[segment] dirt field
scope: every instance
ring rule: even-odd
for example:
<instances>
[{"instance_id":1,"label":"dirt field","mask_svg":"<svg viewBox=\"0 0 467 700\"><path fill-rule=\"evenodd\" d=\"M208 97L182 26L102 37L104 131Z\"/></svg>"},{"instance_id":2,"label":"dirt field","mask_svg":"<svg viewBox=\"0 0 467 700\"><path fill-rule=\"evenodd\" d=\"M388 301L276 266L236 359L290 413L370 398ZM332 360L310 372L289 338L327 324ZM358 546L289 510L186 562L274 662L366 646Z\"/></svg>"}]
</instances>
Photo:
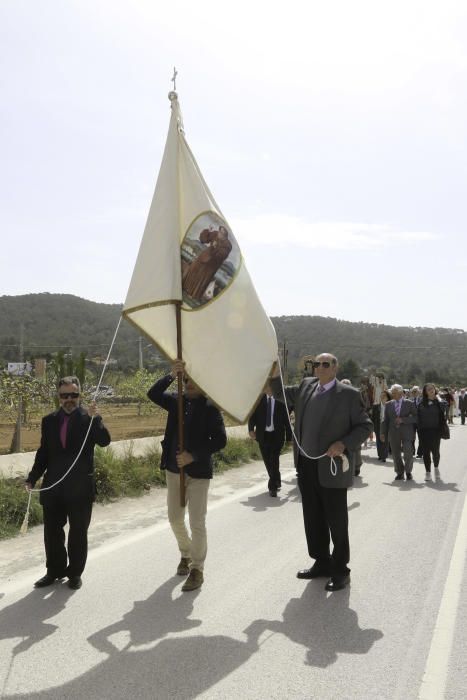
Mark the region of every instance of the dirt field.
<instances>
[{"instance_id":1,"label":"dirt field","mask_svg":"<svg viewBox=\"0 0 467 700\"><path fill-rule=\"evenodd\" d=\"M151 408L149 413L147 409L143 409L143 415L137 416L137 405L109 405L99 405L99 411L103 417L106 425L109 430L113 440L132 439L162 434L165 426L166 413L158 408ZM33 451L38 448L40 440L40 432L41 416L37 415L28 421L28 425L22 427L22 451ZM0 415L0 454L4 454L9 451L14 431L14 425L8 417Z\"/></svg>"},{"instance_id":2,"label":"dirt field","mask_svg":"<svg viewBox=\"0 0 467 700\"><path fill-rule=\"evenodd\" d=\"M110 433L113 441L145 437L162 434L164 430L166 421L166 412L156 407L143 407L141 416L138 416L138 408L136 404L100 404L99 410ZM22 427L22 451L33 451L37 449L40 441L41 414L37 414L28 420L28 425ZM0 455L9 452L14 432L14 425L11 421L11 417L6 417L0 413ZM226 420L226 425L233 424ZM47 413L45 409L43 415Z\"/></svg>"}]
</instances>

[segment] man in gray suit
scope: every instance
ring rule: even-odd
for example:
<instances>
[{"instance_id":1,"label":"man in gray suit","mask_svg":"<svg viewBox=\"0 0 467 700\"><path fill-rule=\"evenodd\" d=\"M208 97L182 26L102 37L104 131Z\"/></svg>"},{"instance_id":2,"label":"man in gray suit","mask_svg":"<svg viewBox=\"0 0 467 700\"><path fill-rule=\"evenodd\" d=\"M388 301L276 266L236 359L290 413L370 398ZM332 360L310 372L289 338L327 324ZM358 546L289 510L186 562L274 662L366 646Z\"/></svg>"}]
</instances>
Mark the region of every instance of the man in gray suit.
<instances>
[{"instance_id":1,"label":"man in gray suit","mask_svg":"<svg viewBox=\"0 0 467 700\"><path fill-rule=\"evenodd\" d=\"M300 448L294 446L298 483L301 494L305 530L309 554L316 561L311 568L297 572L297 578L310 579L321 577L330 577L325 587L328 591L336 591L344 588L350 583L350 570L348 566L350 555L348 528L347 489L352 485L356 451L372 432L372 423L364 409L360 393L357 389L337 381L336 376L338 368L337 357L325 352L317 356L313 364L315 377L305 377L299 385L284 388L289 409L295 411L295 433ZM284 400L278 365L272 373L271 387L276 400ZM333 545L332 555L329 550L331 538Z\"/></svg>"},{"instance_id":2,"label":"man in gray suit","mask_svg":"<svg viewBox=\"0 0 467 700\"><path fill-rule=\"evenodd\" d=\"M396 474L395 480L404 480L404 470L408 481L413 479L412 473L414 448L415 428L417 417L417 408L412 400L403 398L404 393L402 385L393 384L390 391L393 400L386 402L384 418L381 424L381 433L380 438L383 443L389 440Z\"/></svg>"}]
</instances>

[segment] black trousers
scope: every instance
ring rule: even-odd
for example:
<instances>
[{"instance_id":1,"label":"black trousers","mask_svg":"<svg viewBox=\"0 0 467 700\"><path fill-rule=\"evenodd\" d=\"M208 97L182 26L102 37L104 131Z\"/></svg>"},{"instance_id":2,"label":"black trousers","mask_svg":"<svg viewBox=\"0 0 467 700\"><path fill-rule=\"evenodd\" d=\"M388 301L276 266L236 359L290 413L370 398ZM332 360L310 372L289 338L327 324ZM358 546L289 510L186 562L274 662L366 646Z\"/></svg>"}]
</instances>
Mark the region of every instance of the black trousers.
<instances>
[{"instance_id":1,"label":"black trousers","mask_svg":"<svg viewBox=\"0 0 467 700\"><path fill-rule=\"evenodd\" d=\"M419 436L420 436L423 453L423 459L426 471L431 472L431 455L433 459L434 468L438 468L440 460L440 442L441 440L439 428L435 428L431 429L419 430Z\"/></svg>"},{"instance_id":2,"label":"black trousers","mask_svg":"<svg viewBox=\"0 0 467 700\"><path fill-rule=\"evenodd\" d=\"M461 409L460 413L461 417L461 424L464 425L465 425L466 409Z\"/></svg>"},{"instance_id":3,"label":"black trousers","mask_svg":"<svg viewBox=\"0 0 467 700\"><path fill-rule=\"evenodd\" d=\"M281 487L281 477L279 465L279 461L282 445L278 444L277 437L274 433L274 431L270 432L265 431L263 440L259 444L260 451L269 476L268 483L268 490L275 490Z\"/></svg>"},{"instance_id":4,"label":"black trousers","mask_svg":"<svg viewBox=\"0 0 467 700\"><path fill-rule=\"evenodd\" d=\"M317 560L329 561L332 574L342 575L346 574L351 570L347 567L350 557L348 527L347 488L323 488L319 482L317 460L310 460L299 456L297 468L299 489L301 493L305 532L310 557ZM333 544L333 550L330 555L330 543L331 539Z\"/></svg>"},{"instance_id":5,"label":"black trousers","mask_svg":"<svg viewBox=\"0 0 467 700\"><path fill-rule=\"evenodd\" d=\"M60 577L66 575L70 577L81 575L85 567L88 548L87 533L91 519L92 509L92 502L68 503L56 500L52 503L43 506L44 526L44 539L47 571L50 575ZM65 548L65 533L64 528L68 520L69 526L67 546Z\"/></svg>"},{"instance_id":6,"label":"black trousers","mask_svg":"<svg viewBox=\"0 0 467 700\"><path fill-rule=\"evenodd\" d=\"M378 404L373 406L371 418L374 426L374 430L376 439L377 453L379 459L387 459L388 455L388 446L387 442L382 442L380 438L380 429L381 425L380 414L380 405Z\"/></svg>"}]
</instances>

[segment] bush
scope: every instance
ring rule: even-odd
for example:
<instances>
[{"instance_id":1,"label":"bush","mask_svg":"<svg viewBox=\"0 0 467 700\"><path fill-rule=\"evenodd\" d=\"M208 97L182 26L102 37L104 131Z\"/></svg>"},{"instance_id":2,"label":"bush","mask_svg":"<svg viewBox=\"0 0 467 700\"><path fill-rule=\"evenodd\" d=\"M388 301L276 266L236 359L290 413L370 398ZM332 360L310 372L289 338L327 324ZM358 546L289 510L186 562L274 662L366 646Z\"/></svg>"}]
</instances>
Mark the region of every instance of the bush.
<instances>
[{"instance_id":1,"label":"bush","mask_svg":"<svg viewBox=\"0 0 467 700\"><path fill-rule=\"evenodd\" d=\"M251 439L235 438L229 438L224 449L213 455L213 461L214 473L221 473L227 469L247 463L253 460L257 460L261 458L259 447L257 442Z\"/></svg>"},{"instance_id":2,"label":"bush","mask_svg":"<svg viewBox=\"0 0 467 700\"><path fill-rule=\"evenodd\" d=\"M156 449L139 457L135 456L131 448L121 457L117 457L111 449L104 449L96 447L95 454L96 501L103 503L122 497L140 495L152 485L165 485L165 477L160 470L160 451Z\"/></svg>"},{"instance_id":3,"label":"bush","mask_svg":"<svg viewBox=\"0 0 467 700\"><path fill-rule=\"evenodd\" d=\"M139 496L154 486L165 486L165 472L160 470L160 450L156 448L142 456L135 456L131 448L122 456L116 456L112 449L96 447L95 458L96 500L101 503L112 502L122 497ZM0 478L0 539L18 534L26 512L28 496L24 488L24 480ZM225 448L213 456L214 473L220 473L228 469L260 458L258 443L249 439L230 438ZM31 502L29 524L34 525L42 522L42 510L37 496L33 495Z\"/></svg>"},{"instance_id":4,"label":"bush","mask_svg":"<svg viewBox=\"0 0 467 700\"><path fill-rule=\"evenodd\" d=\"M28 499L28 495L24 487L24 481L21 479L12 479L0 478L0 539L6 538L18 533L19 529L23 522L27 507ZM29 518L29 525L35 525L42 522L42 509L37 498L33 495L31 502Z\"/></svg>"}]
</instances>

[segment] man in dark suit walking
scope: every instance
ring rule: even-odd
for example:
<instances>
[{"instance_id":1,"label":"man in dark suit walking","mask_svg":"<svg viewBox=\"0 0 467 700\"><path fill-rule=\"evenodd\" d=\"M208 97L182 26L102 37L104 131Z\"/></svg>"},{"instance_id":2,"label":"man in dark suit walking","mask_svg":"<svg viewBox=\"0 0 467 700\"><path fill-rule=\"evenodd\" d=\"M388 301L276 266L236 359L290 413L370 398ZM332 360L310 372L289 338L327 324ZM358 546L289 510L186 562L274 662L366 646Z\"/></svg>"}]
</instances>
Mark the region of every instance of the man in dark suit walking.
<instances>
[{"instance_id":1,"label":"man in dark suit walking","mask_svg":"<svg viewBox=\"0 0 467 700\"><path fill-rule=\"evenodd\" d=\"M350 570L348 566L350 555L348 528L347 489L352 484L356 451L369 436L373 428L372 423L364 409L360 393L357 389L337 381L338 362L336 357L328 353L321 353L314 362L315 377L303 379L299 386L285 387L286 398L289 408L295 411L295 430L299 448L294 449L302 502L305 530L309 555L316 561L311 568L300 570L297 574L297 578L310 579L321 577L330 577L325 586L326 590L335 591L345 588L350 583ZM271 383L275 398L280 400L282 390L278 366L273 370ZM333 550L331 555L329 549L332 538Z\"/></svg>"},{"instance_id":2,"label":"man in dark suit walking","mask_svg":"<svg viewBox=\"0 0 467 700\"><path fill-rule=\"evenodd\" d=\"M275 400L269 382L264 394L248 421L248 428L250 437L258 442L262 457L268 473L268 488L270 496L276 497L281 487L280 461L280 453L285 441L289 442L293 439L286 408L284 403Z\"/></svg>"},{"instance_id":3,"label":"man in dark suit walking","mask_svg":"<svg viewBox=\"0 0 467 700\"><path fill-rule=\"evenodd\" d=\"M44 587L65 576L69 578L68 584L71 589L78 589L82 586L81 575L85 567L87 556L87 533L91 518L93 502L95 498L94 468L93 459L95 445L106 446L110 443L110 435L97 412L95 401L87 410L80 406L80 383L78 377L68 376L59 380L58 391L60 410L43 417L41 429L41 442L32 468L26 480L26 489L31 491L38 479L44 475L39 499L43 507L44 534L47 574L34 583L35 587ZM65 526L68 520L69 527L67 548L65 548ZM64 479L55 486L51 486L60 481L76 459L74 466Z\"/></svg>"}]
</instances>

